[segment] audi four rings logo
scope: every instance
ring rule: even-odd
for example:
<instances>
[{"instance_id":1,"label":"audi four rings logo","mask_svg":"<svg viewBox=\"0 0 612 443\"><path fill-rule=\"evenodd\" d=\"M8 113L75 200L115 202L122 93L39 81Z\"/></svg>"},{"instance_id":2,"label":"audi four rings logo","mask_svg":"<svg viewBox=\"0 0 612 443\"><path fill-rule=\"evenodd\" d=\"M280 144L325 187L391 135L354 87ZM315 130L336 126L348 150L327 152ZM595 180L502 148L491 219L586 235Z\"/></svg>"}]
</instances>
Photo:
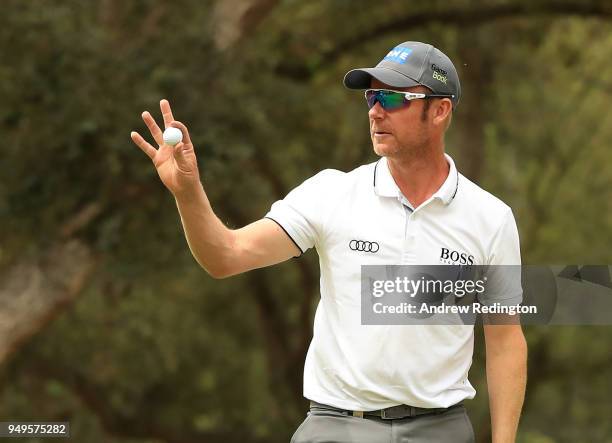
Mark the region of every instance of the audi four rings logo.
<instances>
[{"instance_id":1,"label":"audi four rings logo","mask_svg":"<svg viewBox=\"0 0 612 443\"><path fill-rule=\"evenodd\" d=\"M365 241L359 240L350 240L349 245L350 249L354 251L358 251L376 253L379 249L379 244L376 242Z\"/></svg>"}]
</instances>

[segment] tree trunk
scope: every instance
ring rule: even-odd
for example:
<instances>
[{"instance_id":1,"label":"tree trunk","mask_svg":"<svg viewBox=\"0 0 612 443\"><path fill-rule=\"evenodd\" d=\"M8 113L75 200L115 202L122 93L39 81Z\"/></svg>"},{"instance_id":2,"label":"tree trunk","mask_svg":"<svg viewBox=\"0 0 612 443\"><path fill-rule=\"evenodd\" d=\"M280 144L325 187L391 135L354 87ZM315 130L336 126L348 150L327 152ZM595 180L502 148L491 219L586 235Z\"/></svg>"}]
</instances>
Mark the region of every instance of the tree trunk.
<instances>
[{"instance_id":1,"label":"tree trunk","mask_svg":"<svg viewBox=\"0 0 612 443\"><path fill-rule=\"evenodd\" d=\"M9 357L27 340L43 329L80 294L94 268L95 260L89 248L77 240L71 240L53 247L41 257L26 259L10 267L4 272L0 273L0 365L6 362Z\"/></svg>"}]
</instances>

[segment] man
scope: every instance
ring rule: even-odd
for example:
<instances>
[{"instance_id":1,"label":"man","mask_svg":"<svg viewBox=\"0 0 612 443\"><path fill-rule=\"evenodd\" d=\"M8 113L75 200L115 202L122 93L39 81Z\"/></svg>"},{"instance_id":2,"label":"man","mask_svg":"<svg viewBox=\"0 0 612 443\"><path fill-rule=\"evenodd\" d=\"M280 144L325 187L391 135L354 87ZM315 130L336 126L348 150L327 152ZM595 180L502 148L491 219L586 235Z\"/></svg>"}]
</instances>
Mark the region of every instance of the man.
<instances>
[{"instance_id":1,"label":"man","mask_svg":"<svg viewBox=\"0 0 612 443\"><path fill-rule=\"evenodd\" d=\"M518 233L511 209L457 172L453 160L445 153L444 136L462 94L457 73L449 58L433 46L418 42L405 42L392 49L375 68L351 70L343 81L349 89L366 89L372 145L381 160L346 173L333 170L322 171L290 192L284 199L273 204L266 217L238 230L230 230L215 216L201 184L194 150L186 126L173 118L169 103L163 99L160 104L165 125L180 128L185 140L173 148L163 144L161 130L147 111L142 116L158 146L158 150L133 131L132 140L152 159L163 183L174 194L190 249L198 263L217 279L284 261L316 246L321 266L321 300L316 311L313 338L306 358L303 395L311 401L311 410L292 438L292 442L474 442L474 433L462 402L476 394L467 377L473 351L473 325L362 325L360 319L361 264L451 264L463 255L476 265L520 264ZM519 324L484 325L493 443L514 442L526 384L526 343ZM520 292L504 301L521 302Z\"/></svg>"}]
</instances>

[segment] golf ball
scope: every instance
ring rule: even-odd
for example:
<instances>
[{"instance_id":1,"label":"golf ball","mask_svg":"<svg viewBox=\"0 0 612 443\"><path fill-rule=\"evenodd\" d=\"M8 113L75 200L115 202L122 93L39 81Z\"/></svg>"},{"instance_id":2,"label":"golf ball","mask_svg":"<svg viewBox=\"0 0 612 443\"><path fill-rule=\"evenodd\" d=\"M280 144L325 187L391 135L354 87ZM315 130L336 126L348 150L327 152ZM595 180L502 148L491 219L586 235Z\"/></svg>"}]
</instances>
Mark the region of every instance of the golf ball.
<instances>
[{"instance_id":1,"label":"golf ball","mask_svg":"<svg viewBox=\"0 0 612 443\"><path fill-rule=\"evenodd\" d=\"M164 143L169 145L174 146L182 141L183 136L181 130L177 128L173 127L168 127L163 133L163 139Z\"/></svg>"}]
</instances>

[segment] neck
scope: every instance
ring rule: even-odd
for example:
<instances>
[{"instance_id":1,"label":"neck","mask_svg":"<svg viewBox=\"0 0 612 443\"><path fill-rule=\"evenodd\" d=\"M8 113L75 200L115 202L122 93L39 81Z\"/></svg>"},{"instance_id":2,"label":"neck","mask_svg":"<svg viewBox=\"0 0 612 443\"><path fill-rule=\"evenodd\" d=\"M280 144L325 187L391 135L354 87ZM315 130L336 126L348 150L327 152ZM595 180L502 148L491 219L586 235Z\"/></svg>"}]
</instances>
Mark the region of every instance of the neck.
<instances>
[{"instance_id":1,"label":"neck","mask_svg":"<svg viewBox=\"0 0 612 443\"><path fill-rule=\"evenodd\" d=\"M433 150L428 150L418 157L408 158L393 158L387 157L387 161L390 172L395 182L402 193L415 209L428 199L440 188L447 178L449 173L449 165L444 155L443 146L441 149Z\"/></svg>"}]
</instances>

